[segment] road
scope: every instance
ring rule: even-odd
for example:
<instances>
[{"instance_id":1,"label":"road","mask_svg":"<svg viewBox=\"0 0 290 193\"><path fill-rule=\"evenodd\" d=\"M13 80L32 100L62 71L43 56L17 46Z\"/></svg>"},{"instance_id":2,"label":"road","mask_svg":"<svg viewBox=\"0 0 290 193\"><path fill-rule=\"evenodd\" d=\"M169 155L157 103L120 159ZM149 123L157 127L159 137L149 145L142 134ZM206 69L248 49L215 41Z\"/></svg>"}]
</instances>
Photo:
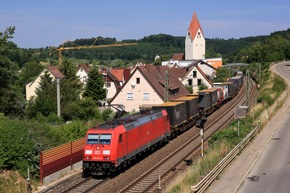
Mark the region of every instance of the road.
<instances>
[{"instance_id":1,"label":"road","mask_svg":"<svg viewBox=\"0 0 290 193\"><path fill-rule=\"evenodd\" d=\"M246 149L242 152L240 156L233 161L219 177L219 179L215 180L206 192L210 193L285 193L290 192L290 180L289 182L290 174L290 97L285 95L287 99L280 110L271 119L267 124ZM290 62L284 62L272 66L271 69L274 72L287 79L288 84L290 84Z\"/></svg>"},{"instance_id":2,"label":"road","mask_svg":"<svg viewBox=\"0 0 290 193\"><path fill-rule=\"evenodd\" d=\"M248 174L248 176L241 188L239 189L238 193L247 193L251 192L260 193L285 193L290 192L290 185L289 181L290 175L290 116L290 110L288 110L287 113L273 134L267 145L259 158ZM286 79L290 80L289 63L284 63L280 65L275 66L275 69L278 74L285 77Z\"/></svg>"}]
</instances>

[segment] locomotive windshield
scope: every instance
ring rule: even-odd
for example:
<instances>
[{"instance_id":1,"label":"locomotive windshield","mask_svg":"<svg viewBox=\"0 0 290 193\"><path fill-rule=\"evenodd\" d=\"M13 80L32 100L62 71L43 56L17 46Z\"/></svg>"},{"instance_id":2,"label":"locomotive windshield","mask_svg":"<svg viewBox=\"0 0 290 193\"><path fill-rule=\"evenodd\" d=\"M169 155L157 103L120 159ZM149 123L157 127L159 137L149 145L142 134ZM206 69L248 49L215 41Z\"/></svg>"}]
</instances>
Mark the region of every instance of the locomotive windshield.
<instances>
[{"instance_id":1,"label":"locomotive windshield","mask_svg":"<svg viewBox=\"0 0 290 193\"><path fill-rule=\"evenodd\" d=\"M110 144L111 140L111 134L88 134L87 143L88 144Z\"/></svg>"}]
</instances>

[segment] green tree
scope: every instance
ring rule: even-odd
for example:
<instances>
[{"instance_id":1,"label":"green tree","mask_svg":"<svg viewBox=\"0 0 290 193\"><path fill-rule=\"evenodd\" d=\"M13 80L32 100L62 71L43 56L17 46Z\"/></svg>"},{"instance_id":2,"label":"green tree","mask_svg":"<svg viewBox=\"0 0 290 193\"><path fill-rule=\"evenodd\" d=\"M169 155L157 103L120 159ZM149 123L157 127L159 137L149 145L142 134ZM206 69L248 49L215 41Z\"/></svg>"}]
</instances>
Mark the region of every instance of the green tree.
<instances>
[{"instance_id":1,"label":"green tree","mask_svg":"<svg viewBox=\"0 0 290 193\"><path fill-rule=\"evenodd\" d=\"M96 101L97 101L105 99L106 95L106 91L103 87L104 85L104 81L100 73L99 74L99 70L97 67L93 67L93 69L89 72L88 76L88 80L86 85L84 94L83 94L86 98L86 96L94 98L92 99Z\"/></svg>"},{"instance_id":2,"label":"green tree","mask_svg":"<svg viewBox=\"0 0 290 193\"><path fill-rule=\"evenodd\" d=\"M44 70L44 66L40 64L40 62L36 60L31 60L26 63L25 64L21 71L19 75L19 79L17 83L19 85L23 88L23 94L25 94L25 88L26 84L27 84L32 81Z\"/></svg>"},{"instance_id":3,"label":"green tree","mask_svg":"<svg viewBox=\"0 0 290 193\"><path fill-rule=\"evenodd\" d=\"M41 76L41 79L39 88L37 88L36 93L36 98L29 101L28 106L27 104L26 114L28 118L34 118L40 115L37 114L39 114L47 117L52 113L56 113L57 108L56 103L56 86L52 78L47 70L46 70L43 76Z\"/></svg>"},{"instance_id":4,"label":"green tree","mask_svg":"<svg viewBox=\"0 0 290 193\"><path fill-rule=\"evenodd\" d=\"M288 60L290 59L290 43L288 40L288 43L285 48L285 59Z\"/></svg>"},{"instance_id":5,"label":"green tree","mask_svg":"<svg viewBox=\"0 0 290 193\"><path fill-rule=\"evenodd\" d=\"M19 68L17 63L19 54L19 50L14 43L7 41L12 38L15 31L15 27L8 27L4 32L0 32L0 99L1 103L0 107L0 111L6 115L13 116L18 116L22 114L24 105L24 98L20 87L16 83L17 79L18 69Z\"/></svg>"},{"instance_id":6,"label":"green tree","mask_svg":"<svg viewBox=\"0 0 290 193\"><path fill-rule=\"evenodd\" d=\"M60 71L64 74L64 78L62 78L60 83L61 101L61 114L65 121L67 120L71 120L79 117L80 107L79 105L81 92L82 91L82 87L81 83L76 75L77 70L76 66L72 64L73 63L69 60L64 60L61 67L60 66Z\"/></svg>"},{"instance_id":7,"label":"green tree","mask_svg":"<svg viewBox=\"0 0 290 193\"><path fill-rule=\"evenodd\" d=\"M230 77L232 77L231 71L232 71L231 69L224 67L219 67L218 69L217 67L215 78L214 76L213 82L223 82L228 81L226 80Z\"/></svg>"}]
</instances>

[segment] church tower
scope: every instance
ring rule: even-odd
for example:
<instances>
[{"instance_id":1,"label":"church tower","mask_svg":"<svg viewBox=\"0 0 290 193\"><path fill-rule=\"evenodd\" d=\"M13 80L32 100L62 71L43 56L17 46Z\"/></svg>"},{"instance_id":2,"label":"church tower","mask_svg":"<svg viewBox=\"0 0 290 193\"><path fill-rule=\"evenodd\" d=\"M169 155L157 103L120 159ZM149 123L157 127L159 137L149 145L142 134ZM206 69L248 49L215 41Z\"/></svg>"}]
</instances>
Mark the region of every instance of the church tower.
<instances>
[{"instance_id":1,"label":"church tower","mask_svg":"<svg viewBox=\"0 0 290 193\"><path fill-rule=\"evenodd\" d=\"M191 60L204 59L205 57L205 39L203 31L201 27L195 10L190 24L188 29L185 41L185 60Z\"/></svg>"}]
</instances>

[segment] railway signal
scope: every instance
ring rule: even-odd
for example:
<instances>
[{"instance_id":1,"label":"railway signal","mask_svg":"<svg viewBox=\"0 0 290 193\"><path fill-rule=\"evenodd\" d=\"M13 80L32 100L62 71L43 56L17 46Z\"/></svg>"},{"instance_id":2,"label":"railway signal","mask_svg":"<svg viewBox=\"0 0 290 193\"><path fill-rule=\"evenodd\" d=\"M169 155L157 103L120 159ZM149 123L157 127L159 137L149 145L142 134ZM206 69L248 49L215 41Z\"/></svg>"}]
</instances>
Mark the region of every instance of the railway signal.
<instances>
[{"instance_id":1,"label":"railway signal","mask_svg":"<svg viewBox=\"0 0 290 193\"><path fill-rule=\"evenodd\" d=\"M202 116L201 118L196 121L196 127L199 128L200 128L201 144L201 157L204 157L204 126L207 120L207 117L206 116Z\"/></svg>"}]
</instances>

